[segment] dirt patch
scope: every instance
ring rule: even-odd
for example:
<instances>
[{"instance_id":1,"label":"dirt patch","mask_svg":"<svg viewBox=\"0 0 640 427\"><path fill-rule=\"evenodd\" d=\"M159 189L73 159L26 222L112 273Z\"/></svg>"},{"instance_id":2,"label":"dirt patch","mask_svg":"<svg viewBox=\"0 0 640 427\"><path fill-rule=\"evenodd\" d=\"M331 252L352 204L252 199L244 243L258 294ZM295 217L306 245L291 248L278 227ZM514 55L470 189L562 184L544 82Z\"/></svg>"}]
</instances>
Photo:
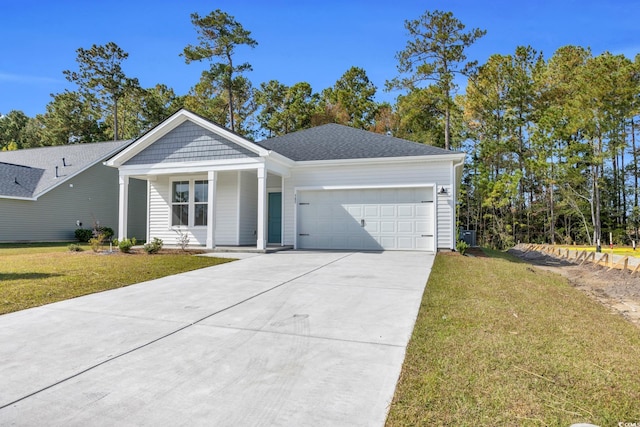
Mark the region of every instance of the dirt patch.
<instances>
[{"instance_id":1,"label":"dirt patch","mask_svg":"<svg viewBox=\"0 0 640 427\"><path fill-rule=\"evenodd\" d=\"M565 259L556 258L547 254L533 251L527 252L512 248L508 252L522 260L539 268L559 274L567 278L572 285L611 309L620 313L627 319L640 328L640 275L616 269L610 270L608 268L589 263L581 265L572 263Z\"/></svg>"},{"instance_id":2,"label":"dirt patch","mask_svg":"<svg viewBox=\"0 0 640 427\"><path fill-rule=\"evenodd\" d=\"M465 254L476 257L482 258L487 256L483 250L481 248L477 247L469 247L468 249L467 247Z\"/></svg>"}]
</instances>

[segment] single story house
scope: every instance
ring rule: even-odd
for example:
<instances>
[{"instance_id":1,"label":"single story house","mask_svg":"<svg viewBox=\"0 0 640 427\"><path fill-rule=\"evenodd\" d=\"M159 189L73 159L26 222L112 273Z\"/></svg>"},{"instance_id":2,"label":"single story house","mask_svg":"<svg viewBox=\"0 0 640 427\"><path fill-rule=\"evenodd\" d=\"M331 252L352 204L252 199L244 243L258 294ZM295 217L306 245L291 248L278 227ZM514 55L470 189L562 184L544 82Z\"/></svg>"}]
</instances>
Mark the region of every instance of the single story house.
<instances>
[{"instance_id":1,"label":"single story house","mask_svg":"<svg viewBox=\"0 0 640 427\"><path fill-rule=\"evenodd\" d=\"M74 241L76 228L92 228L95 223L118 231L118 174L115 169L104 166L103 162L133 142L129 140L111 142L45 147L0 152L0 242L49 241ZM146 183L142 181L132 181L130 211L130 219L126 233L143 237L146 232L146 206L145 201Z\"/></svg>"},{"instance_id":2,"label":"single story house","mask_svg":"<svg viewBox=\"0 0 640 427\"><path fill-rule=\"evenodd\" d=\"M456 249L456 201L460 184L464 154L335 124L329 124L258 142L252 142L183 108L165 120L104 163L119 170L119 238L127 237L131 216L131 180L146 180L147 229L145 239L161 238L166 244L177 244L180 236L188 236L192 245L198 244L208 248L249 245L263 250L269 245L285 245L300 249L371 250L414 250L431 251Z\"/></svg>"}]
</instances>

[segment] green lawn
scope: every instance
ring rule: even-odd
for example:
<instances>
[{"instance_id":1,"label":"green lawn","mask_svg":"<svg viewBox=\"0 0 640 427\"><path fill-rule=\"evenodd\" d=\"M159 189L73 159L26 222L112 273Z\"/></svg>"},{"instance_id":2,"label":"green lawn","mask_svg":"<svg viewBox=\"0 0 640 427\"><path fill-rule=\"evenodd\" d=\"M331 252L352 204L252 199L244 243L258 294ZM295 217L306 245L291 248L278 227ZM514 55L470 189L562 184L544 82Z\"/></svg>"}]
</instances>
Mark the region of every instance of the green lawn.
<instances>
[{"instance_id":1,"label":"green lawn","mask_svg":"<svg viewBox=\"0 0 640 427\"><path fill-rule=\"evenodd\" d=\"M66 244L26 244L4 245L0 246L0 314L7 313L92 293L117 288L144 281L227 262L229 259L199 257L186 253L180 253L149 255L143 252L138 254L96 254L86 245L83 252L69 252Z\"/></svg>"},{"instance_id":2,"label":"green lawn","mask_svg":"<svg viewBox=\"0 0 640 427\"><path fill-rule=\"evenodd\" d=\"M416 325L407 352L401 376L387 421L388 426L440 425L463 426L568 426L573 423L587 422L602 426L612 426L622 422L640 422L640 330L571 286L562 277L539 270L502 254L500 258L474 258L439 254L436 259L422 302Z\"/></svg>"}]
</instances>

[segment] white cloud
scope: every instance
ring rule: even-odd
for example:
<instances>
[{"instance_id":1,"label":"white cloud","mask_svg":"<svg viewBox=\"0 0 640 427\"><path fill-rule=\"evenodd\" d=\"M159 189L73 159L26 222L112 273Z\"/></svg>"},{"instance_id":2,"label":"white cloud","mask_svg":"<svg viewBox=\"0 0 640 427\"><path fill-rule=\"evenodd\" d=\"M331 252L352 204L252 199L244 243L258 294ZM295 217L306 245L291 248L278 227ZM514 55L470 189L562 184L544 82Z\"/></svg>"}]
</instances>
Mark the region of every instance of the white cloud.
<instances>
[{"instance_id":1,"label":"white cloud","mask_svg":"<svg viewBox=\"0 0 640 427\"><path fill-rule=\"evenodd\" d=\"M0 82L12 82L26 84L41 84L62 83L63 80L55 78L39 76L34 76L19 74L7 73L0 71Z\"/></svg>"}]
</instances>

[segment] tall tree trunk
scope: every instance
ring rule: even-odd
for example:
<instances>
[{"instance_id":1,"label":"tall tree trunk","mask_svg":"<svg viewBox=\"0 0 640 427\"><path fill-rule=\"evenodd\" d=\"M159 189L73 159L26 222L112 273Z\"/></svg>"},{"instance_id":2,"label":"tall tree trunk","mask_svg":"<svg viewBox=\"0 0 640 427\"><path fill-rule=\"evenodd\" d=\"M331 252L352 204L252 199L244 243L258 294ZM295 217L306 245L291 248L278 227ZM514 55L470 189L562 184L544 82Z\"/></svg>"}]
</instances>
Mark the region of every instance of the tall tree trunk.
<instances>
[{"instance_id":1,"label":"tall tree trunk","mask_svg":"<svg viewBox=\"0 0 640 427\"><path fill-rule=\"evenodd\" d=\"M613 205L613 214L616 226L620 224L620 197L619 184L618 157L616 148L610 146L611 154L613 182L612 200L611 201Z\"/></svg>"},{"instance_id":2,"label":"tall tree trunk","mask_svg":"<svg viewBox=\"0 0 640 427\"><path fill-rule=\"evenodd\" d=\"M638 197L639 193L638 186L638 178L639 180L638 171L638 162L636 145L634 120L632 117L631 122L631 127L632 147L632 151L634 167L634 206L637 207L638 205Z\"/></svg>"},{"instance_id":3,"label":"tall tree trunk","mask_svg":"<svg viewBox=\"0 0 640 427\"><path fill-rule=\"evenodd\" d=\"M450 149L450 108L449 101L447 101L446 109L445 114L445 149L448 150Z\"/></svg>"},{"instance_id":4,"label":"tall tree trunk","mask_svg":"<svg viewBox=\"0 0 640 427\"><path fill-rule=\"evenodd\" d=\"M601 155L602 151L602 142L601 135L598 135L597 140L597 144L595 147L594 165L592 166L593 192L593 209L594 241L602 243L601 240L601 217L600 194L599 184Z\"/></svg>"},{"instance_id":5,"label":"tall tree trunk","mask_svg":"<svg viewBox=\"0 0 640 427\"><path fill-rule=\"evenodd\" d=\"M118 102L117 98L114 97L114 141L118 140L119 131L118 126Z\"/></svg>"},{"instance_id":6,"label":"tall tree trunk","mask_svg":"<svg viewBox=\"0 0 640 427\"><path fill-rule=\"evenodd\" d=\"M621 224L624 230L626 229L627 219L627 202L626 187L625 156L625 152L624 147L621 151L620 175L620 187L622 199L621 210ZM626 142L626 135L625 140Z\"/></svg>"},{"instance_id":7,"label":"tall tree trunk","mask_svg":"<svg viewBox=\"0 0 640 427\"><path fill-rule=\"evenodd\" d=\"M549 187L550 189L549 193L550 195L549 199L550 205L550 232L551 244L555 244L555 227L554 204L554 191L553 184L552 181Z\"/></svg>"},{"instance_id":8,"label":"tall tree trunk","mask_svg":"<svg viewBox=\"0 0 640 427\"><path fill-rule=\"evenodd\" d=\"M233 132L235 132L234 113L233 90L233 63L232 58L229 52L227 52L228 68L229 66L228 75L227 90L229 99L228 104L229 102L229 109L230 127Z\"/></svg>"}]
</instances>

